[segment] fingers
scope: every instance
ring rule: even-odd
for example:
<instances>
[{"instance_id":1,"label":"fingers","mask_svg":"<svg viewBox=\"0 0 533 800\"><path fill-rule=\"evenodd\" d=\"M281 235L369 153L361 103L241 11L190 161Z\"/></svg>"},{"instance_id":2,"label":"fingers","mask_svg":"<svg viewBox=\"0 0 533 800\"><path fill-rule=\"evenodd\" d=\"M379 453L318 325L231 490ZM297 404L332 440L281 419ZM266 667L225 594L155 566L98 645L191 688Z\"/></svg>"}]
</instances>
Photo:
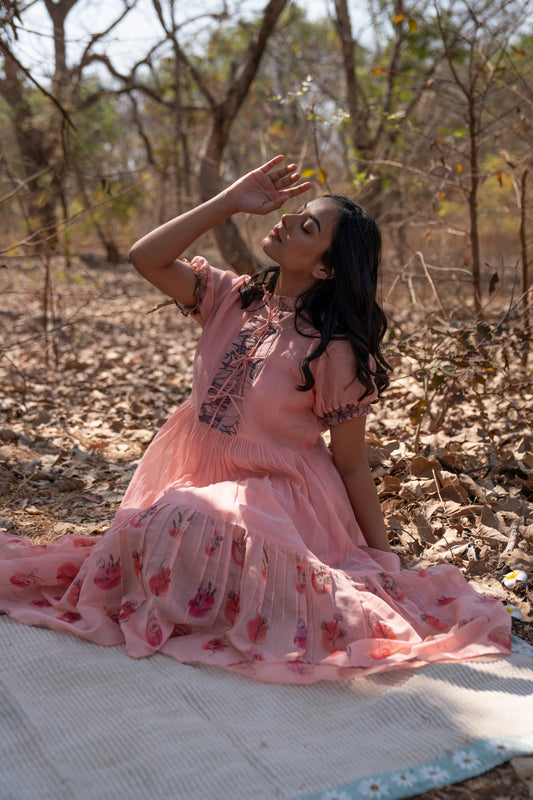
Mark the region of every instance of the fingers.
<instances>
[{"instance_id":1,"label":"fingers","mask_svg":"<svg viewBox=\"0 0 533 800\"><path fill-rule=\"evenodd\" d=\"M289 166L285 169L274 173L270 176L277 189L283 189L288 187L300 178L299 172L289 171ZM290 165L293 169L296 169L296 165Z\"/></svg>"},{"instance_id":2,"label":"fingers","mask_svg":"<svg viewBox=\"0 0 533 800\"><path fill-rule=\"evenodd\" d=\"M259 168L262 171L266 173L276 165L280 163L285 159L285 155L277 155Z\"/></svg>"},{"instance_id":3,"label":"fingers","mask_svg":"<svg viewBox=\"0 0 533 800\"><path fill-rule=\"evenodd\" d=\"M263 173L267 173L275 188L282 196L276 201L276 207L278 207L286 200L299 195L309 190L313 186L310 182L306 181L297 186L293 185L301 178L300 174L297 170L297 165L293 163L289 163L283 166L279 166L286 156L278 155L267 162L259 168ZM274 169L277 165L278 169Z\"/></svg>"},{"instance_id":4,"label":"fingers","mask_svg":"<svg viewBox=\"0 0 533 800\"><path fill-rule=\"evenodd\" d=\"M290 198L297 196L307 191L312 188L311 182L307 181L299 185L283 191L286 196Z\"/></svg>"},{"instance_id":5,"label":"fingers","mask_svg":"<svg viewBox=\"0 0 533 800\"><path fill-rule=\"evenodd\" d=\"M269 176L271 180L275 183L293 173L297 170L297 165L293 163L289 163L272 172L269 171L279 164L285 159L285 155L278 155L260 167L259 170L265 173L270 173Z\"/></svg>"}]
</instances>

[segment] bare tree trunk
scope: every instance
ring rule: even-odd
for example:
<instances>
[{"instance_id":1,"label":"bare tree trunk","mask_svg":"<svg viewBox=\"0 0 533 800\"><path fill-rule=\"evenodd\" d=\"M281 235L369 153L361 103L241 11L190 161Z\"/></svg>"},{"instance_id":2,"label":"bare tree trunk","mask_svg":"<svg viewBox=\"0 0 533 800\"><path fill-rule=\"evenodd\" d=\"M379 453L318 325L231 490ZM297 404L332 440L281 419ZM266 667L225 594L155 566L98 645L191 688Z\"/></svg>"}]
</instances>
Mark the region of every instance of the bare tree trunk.
<instances>
[{"instance_id":1,"label":"bare tree trunk","mask_svg":"<svg viewBox=\"0 0 533 800\"><path fill-rule=\"evenodd\" d=\"M351 23L348 7L347 0L335 0L336 18L337 29L341 42L346 89L346 98L350 120L353 145L363 153L368 149L368 133L367 126L360 108L360 88L357 81L355 67L356 42L353 38Z\"/></svg>"},{"instance_id":2,"label":"bare tree trunk","mask_svg":"<svg viewBox=\"0 0 533 800\"><path fill-rule=\"evenodd\" d=\"M54 69L54 74L52 84L52 90L55 97L61 101L69 84L69 76L66 59L65 20L72 7L79 1L77 0L44 0L45 5L53 25L54 52L55 56Z\"/></svg>"},{"instance_id":3,"label":"bare tree trunk","mask_svg":"<svg viewBox=\"0 0 533 800\"><path fill-rule=\"evenodd\" d=\"M480 243L479 232L478 200L479 178L478 138L479 136L474 97L471 93L469 99L468 110L470 146L470 183L468 191L468 200L470 231L471 256L472 260L471 267L474 302L476 314L480 315L482 310L481 295Z\"/></svg>"},{"instance_id":4,"label":"bare tree trunk","mask_svg":"<svg viewBox=\"0 0 533 800\"><path fill-rule=\"evenodd\" d=\"M0 94L9 106L13 122L13 127L22 162L22 169L28 181L28 202L27 209L29 233L41 247L51 251L57 247L57 224L55 196L49 189L42 186L41 176L49 174L53 148L48 135L48 130L43 130L38 123L27 100L24 86L15 61L6 52L4 60L4 77L0 79Z\"/></svg>"},{"instance_id":5,"label":"bare tree trunk","mask_svg":"<svg viewBox=\"0 0 533 800\"><path fill-rule=\"evenodd\" d=\"M530 329L529 307L530 299L528 295L529 283L529 270L527 248L526 221L527 197L527 179L529 170L526 166L522 172L520 184L520 227L519 231L521 258L521 285L523 316L523 326L525 343L523 355L523 365L527 366L529 351L531 330Z\"/></svg>"},{"instance_id":6,"label":"bare tree trunk","mask_svg":"<svg viewBox=\"0 0 533 800\"><path fill-rule=\"evenodd\" d=\"M261 26L251 42L241 64L236 73L222 101L212 106L212 123L206 146L201 161L199 173L200 196L203 202L221 190L220 169L224 152L229 140L232 126L256 75L270 36L273 32L277 22L287 3L287 0L271 0L263 10ZM239 274L256 271L258 265L232 219L228 219L214 229L215 237L223 257Z\"/></svg>"}]
</instances>

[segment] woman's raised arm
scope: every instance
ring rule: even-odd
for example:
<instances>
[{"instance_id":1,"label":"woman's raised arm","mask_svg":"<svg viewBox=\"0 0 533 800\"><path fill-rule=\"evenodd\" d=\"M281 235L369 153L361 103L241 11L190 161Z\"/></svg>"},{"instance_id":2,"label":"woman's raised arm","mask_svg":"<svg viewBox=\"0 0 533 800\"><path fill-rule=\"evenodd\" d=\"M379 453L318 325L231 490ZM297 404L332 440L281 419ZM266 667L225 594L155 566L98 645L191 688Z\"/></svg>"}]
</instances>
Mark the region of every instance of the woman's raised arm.
<instances>
[{"instance_id":1,"label":"woman's raised arm","mask_svg":"<svg viewBox=\"0 0 533 800\"><path fill-rule=\"evenodd\" d=\"M280 208L283 202L308 190L312 185L308 182L293 186L300 177L295 164L278 167L285 156L279 155L260 167L245 175L212 199L158 227L137 241L129 251L129 257L140 274L166 294L186 305L194 305L195 276L189 264L179 258L199 237L235 213L242 212L263 215Z\"/></svg>"}]
</instances>

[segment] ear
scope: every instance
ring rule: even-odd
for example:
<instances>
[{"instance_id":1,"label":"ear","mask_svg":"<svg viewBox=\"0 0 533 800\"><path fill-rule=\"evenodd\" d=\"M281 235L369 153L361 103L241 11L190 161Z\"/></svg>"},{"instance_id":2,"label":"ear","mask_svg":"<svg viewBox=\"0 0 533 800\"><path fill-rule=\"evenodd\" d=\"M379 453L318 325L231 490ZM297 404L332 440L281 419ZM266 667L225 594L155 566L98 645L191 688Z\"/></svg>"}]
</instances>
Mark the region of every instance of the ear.
<instances>
[{"instance_id":1,"label":"ear","mask_svg":"<svg viewBox=\"0 0 533 800\"><path fill-rule=\"evenodd\" d=\"M329 271L325 265L320 261L313 270L312 274L316 279L323 280L332 279L334 276L334 270Z\"/></svg>"}]
</instances>

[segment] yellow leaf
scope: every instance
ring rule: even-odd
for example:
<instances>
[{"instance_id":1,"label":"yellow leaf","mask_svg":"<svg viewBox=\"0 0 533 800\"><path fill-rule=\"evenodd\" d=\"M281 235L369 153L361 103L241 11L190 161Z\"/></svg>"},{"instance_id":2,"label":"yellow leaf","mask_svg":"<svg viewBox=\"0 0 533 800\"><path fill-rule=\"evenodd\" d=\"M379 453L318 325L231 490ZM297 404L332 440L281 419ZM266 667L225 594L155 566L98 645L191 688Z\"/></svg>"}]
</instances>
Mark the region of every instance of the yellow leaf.
<instances>
[{"instance_id":1,"label":"yellow leaf","mask_svg":"<svg viewBox=\"0 0 533 800\"><path fill-rule=\"evenodd\" d=\"M377 75L382 74L387 72L388 71L384 68L376 68L372 70L372 74Z\"/></svg>"},{"instance_id":2,"label":"yellow leaf","mask_svg":"<svg viewBox=\"0 0 533 800\"><path fill-rule=\"evenodd\" d=\"M403 13L398 13L393 19L393 24L397 24L405 20L406 19L406 15Z\"/></svg>"},{"instance_id":3,"label":"yellow leaf","mask_svg":"<svg viewBox=\"0 0 533 800\"><path fill-rule=\"evenodd\" d=\"M462 174L463 172L463 168L461 164L457 163L456 162L455 167L456 169L459 174Z\"/></svg>"},{"instance_id":4,"label":"yellow leaf","mask_svg":"<svg viewBox=\"0 0 533 800\"><path fill-rule=\"evenodd\" d=\"M306 179L311 177L315 174L316 170L312 168L311 168L304 170L301 174L301 178Z\"/></svg>"},{"instance_id":5,"label":"yellow leaf","mask_svg":"<svg viewBox=\"0 0 533 800\"><path fill-rule=\"evenodd\" d=\"M416 20L415 19L410 17L408 21L409 28L411 33L415 33L416 32L418 28L418 24Z\"/></svg>"},{"instance_id":6,"label":"yellow leaf","mask_svg":"<svg viewBox=\"0 0 533 800\"><path fill-rule=\"evenodd\" d=\"M497 180L501 188L502 186L503 188L503 183L502 174L501 172L498 172L496 175Z\"/></svg>"},{"instance_id":7,"label":"yellow leaf","mask_svg":"<svg viewBox=\"0 0 533 800\"><path fill-rule=\"evenodd\" d=\"M318 174L318 179L321 184L325 183L326 177L326 176L323 170L320 170Z\"/></svg>"}]
</instances>

